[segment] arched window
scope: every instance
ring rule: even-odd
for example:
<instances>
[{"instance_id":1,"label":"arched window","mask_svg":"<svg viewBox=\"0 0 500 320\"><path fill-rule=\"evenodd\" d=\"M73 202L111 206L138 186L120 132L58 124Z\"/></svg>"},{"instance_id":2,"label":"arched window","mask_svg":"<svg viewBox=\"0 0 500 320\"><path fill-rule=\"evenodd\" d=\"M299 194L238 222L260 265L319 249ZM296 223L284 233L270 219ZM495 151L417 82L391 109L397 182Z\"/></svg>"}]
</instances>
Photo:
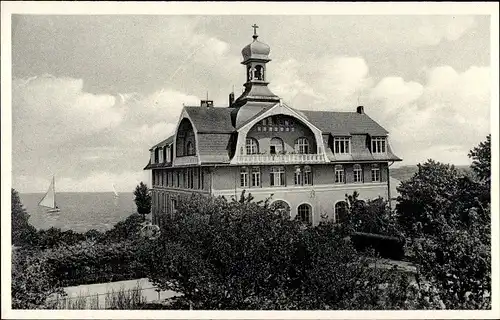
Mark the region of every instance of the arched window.
<instances>
[{"instance_id":1,"label":"arched window","mask_svg":"<svg viewBox=\"0 0 500 320\"><path fill-rule=\"evenodd\" d=\"M299 138L298 138L295 143L295 150L297 153L304 154L308 154L309 152L309 142L307 138L303 137Z\"/></svg>"},{"instance_id":2,"label":"arched window","mask_svg":"<svg viewBox=\"0 0 500 320\"><path fill-rule=\"evenodd\" d=\"M310 205L303 203L305 204L301 204L298 208L298 212L297 212L299 220L301 221L308 224L312 224L312 210Z\"/></svg>"},{"instance_id":3,"label":"arched window","mask_svg":"<svg viewBox=\"0 0 500 320\"><path fill-rule=\"evenodd\" d=\"M263 67L261 65L257 65L255 68L255 77L253 77L257 80L264 80L263 75Z\"/></svg>"},{"instance_id":4,"label":"arched window","mask_svg":"<svg viewBox=\"0 0 500 320\"><path fill-rule=\"evenodd\" d=\"M270 154L279 154L283 152L284 147L283 140L279 138L275 137L271 139L270 144Z\"/></svg>"},{"instance_id":5,"label":"arched window","mask_svg":"<svg viewBox=\"0 0 500 320\"><path fill-rule=\"evenodd\" d=\"M193 145L192 141L188 141L186 147L186 155L195 155L194 145Z\"/></svg>"},{"instance_id":6,"label":"arched window","mask_svg":"<svg viewBox=\"0 0 500 320\"><path fill-rule=\"evenodd\" d=\"M249 155L254 154L258 154L259 150L258 143L256 139L252 138L247 138L246 141L246 154Z\"/></svg>"},{"instance_id":7,"label":"arched window","mask_svg":"<svg viewBox=\"0 0 500 320\"><path fill-rule=\"evenodd\" d=\"M340 201L335 204L335 222L338 223L344 222L347 217L348 207L346 202L344 201Z\"/></svg>"},{"instance_id":8,"label":"arched window","mask_svg":"<svg viewBox=\"0 0 500 320\"><path fill-rule=\"evenodd\" d=\"M289 216L290 214L290 207L287 202L286 202L282 200L275 200L271 205L271 209L276 213L281 214L285 216Z\"/></svg>"}]
</instances>

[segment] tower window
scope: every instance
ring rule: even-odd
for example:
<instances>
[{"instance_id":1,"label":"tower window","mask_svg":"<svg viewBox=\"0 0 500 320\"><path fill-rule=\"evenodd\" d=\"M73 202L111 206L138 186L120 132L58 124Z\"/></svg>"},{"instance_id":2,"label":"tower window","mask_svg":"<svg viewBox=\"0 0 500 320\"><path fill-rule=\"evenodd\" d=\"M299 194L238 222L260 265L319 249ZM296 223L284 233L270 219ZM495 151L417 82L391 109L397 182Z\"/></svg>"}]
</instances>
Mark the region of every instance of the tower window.
<instances>
[{"instance_id":1,"label":"tower window","mask_svg":"<svg viewBox=\"0 0 500 320\"><path fill-rule=\"evenodd\" d=\"M257 80L264 80L264 70L263 66L259 65L258 64L255 68L254 77Z\"/></svg>"},{"instance_id":2,"label":"tower window","mask_svg":"<svg viewBox=\"0 0 500 320\"><path fill-rule=\"evenodd\" d=\"M246 141L246 154L249 155L254 154L258 154L259 151L258 144L257 140L253 138L247 138Z\"/></svg>"}]
</instances>

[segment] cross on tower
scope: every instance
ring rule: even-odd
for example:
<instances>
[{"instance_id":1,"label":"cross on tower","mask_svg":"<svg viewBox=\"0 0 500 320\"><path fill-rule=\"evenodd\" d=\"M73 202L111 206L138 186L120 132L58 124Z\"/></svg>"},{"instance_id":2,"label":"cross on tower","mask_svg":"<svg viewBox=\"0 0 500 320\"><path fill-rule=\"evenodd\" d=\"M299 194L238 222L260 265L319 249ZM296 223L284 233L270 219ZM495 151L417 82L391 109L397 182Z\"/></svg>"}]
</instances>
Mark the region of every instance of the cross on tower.
<instances>
[{"instance_id":1,"label":"cross on tower","mask_svg":"<svg viewBox=\"0 0 500 320\"><path fill-rule=\"evenodd\" d=\"M254 33L253 37L256 38L258 36L256 30L258 28L259 28L257 24L256 26L255 22L253 26L252 24L252 28L254 28Z\"/></svg>"}]
</instances>

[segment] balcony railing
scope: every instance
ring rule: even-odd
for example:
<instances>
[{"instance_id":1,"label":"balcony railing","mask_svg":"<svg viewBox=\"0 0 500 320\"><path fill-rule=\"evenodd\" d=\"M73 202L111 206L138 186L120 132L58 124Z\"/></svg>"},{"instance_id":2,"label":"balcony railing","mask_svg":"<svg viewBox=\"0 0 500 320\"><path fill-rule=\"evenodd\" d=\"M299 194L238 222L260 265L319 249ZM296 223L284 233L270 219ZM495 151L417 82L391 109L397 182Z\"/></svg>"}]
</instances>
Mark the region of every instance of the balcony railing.
<instances>
[{"instance_id":1,"label":"balcony railing","mask_svg":"<svg viewBox=\"0 0 500 320\"><path fill-rule=\"evenodd\" d=\"M322 163L329 162L323 154L255 154L251 155L237 155L236 162L240 164L303 164Z\"/></svg>"}]
</instances>

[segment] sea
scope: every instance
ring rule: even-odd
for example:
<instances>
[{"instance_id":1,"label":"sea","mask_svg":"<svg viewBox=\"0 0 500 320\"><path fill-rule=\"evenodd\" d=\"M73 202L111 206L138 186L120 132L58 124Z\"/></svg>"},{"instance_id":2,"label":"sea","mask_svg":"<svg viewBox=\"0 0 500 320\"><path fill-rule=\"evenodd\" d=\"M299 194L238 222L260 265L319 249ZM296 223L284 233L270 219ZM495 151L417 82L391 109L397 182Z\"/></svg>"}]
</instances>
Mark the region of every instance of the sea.
<instances>
[{"instance_id":1,"label":"sea","mask_svg":"<svg viewBox=\"0 0 500 320\"><path fill-rule=\"evenodd\" d=\"M20 198L24 207L30 215L29 222L38 229L47 229L51 227L59 228L63 230L71 230L79 232L85 232L92 229L103 231L110 229L118 222L125 219L130 215L136 212L133 193L119 193L119 197L115 197L113 192L94 192L90 193L80 192L76 193L64 192L59 192L56 199L60 212L56 213L48 213L44 207L37 206L45 193L21 193Z\"/></svg>"}]
</instances>

